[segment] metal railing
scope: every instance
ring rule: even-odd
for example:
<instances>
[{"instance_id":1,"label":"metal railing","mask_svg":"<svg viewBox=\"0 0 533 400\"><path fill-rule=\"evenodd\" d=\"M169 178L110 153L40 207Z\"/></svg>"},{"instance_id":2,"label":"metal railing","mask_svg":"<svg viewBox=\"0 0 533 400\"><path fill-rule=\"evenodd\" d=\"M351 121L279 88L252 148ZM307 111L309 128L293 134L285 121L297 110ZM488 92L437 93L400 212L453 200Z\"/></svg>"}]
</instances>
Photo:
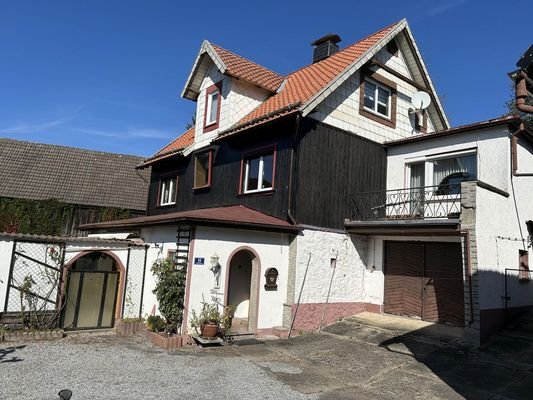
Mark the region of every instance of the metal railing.
<instances>
[{"instance_id":1,"label":"metal railing","mask_svg":"<svg viewBox=\"0 0 533 400\"><path fill-rule=\"evenodd\" d=\"M400 189L372 192L365 192L351 195L352 209L351 221L388 220L413 220L443 218L458 218L461 210L461 204L460 185L453 184L449 185L442 185Z\"/></svg>"}]
</instances>

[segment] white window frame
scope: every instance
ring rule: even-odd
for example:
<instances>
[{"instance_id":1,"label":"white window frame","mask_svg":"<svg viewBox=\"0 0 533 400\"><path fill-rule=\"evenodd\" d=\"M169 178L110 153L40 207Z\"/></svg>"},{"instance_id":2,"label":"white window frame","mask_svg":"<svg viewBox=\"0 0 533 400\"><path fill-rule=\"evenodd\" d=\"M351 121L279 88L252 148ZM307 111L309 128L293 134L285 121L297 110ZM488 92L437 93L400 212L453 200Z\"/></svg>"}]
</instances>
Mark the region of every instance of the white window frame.
<instances>
[{"instance_id":1,"label":"white window frame","mask_svg":"<svg viewBox=\"0 0 533 400\"><path fill-rule=\"evenodd\" d=\"M391 119L391 109L392 89L389 87L369 78L364 79L365 84L363 96L363 108L367 111L379 116L383 118ZM378 92L380 88L388 92L388 100L386 105L387 111L386 115L381 113L377 111L378 103L384 105L382 102L379 102ZM366 106L364 102L367 88L367 83L370 83L376 86L374 93L374 108L370 108Z\"/></svg>"},{"instance_id":2,"label":"white window frame","mask_svg":"<svg viewBox=\"0 0 533 400\"><path fill-rule=\"evenodd\" d=\"M274 174L275 162L274 151L271 153L266 153L262 155L258 156L248 157L244 159L244 172L243 193L247 194L250 193L255 193L269 191L273 190L273 186L274 182L272 182L272 186L267 188L261 188L260 186L262 185L264 174L264 164L263 157L272 155L273 159L272 172L272 177L274 180ZM254 189L248 189L249 171L250 161L256 159L259 158L258 177L258 187Z\"/></svg>"},{"instance_id":3,"label":"white window frame","mask_svg":"<svg viewBox=\"0 0 533 400\"><path fill-rule=\"evenodd\" d=\"M161 179L159 198L159 205L164 206L176 204L177 190L177 177L170 177L168 178ZM169 198L165 203L164 198L164 193L168 184L170 186L169 193Z\"/></svg>"},{"instance_id":4,"label":"white window frame","mask_svg":"<svg viewBox=\"0 0 533 400\"><path fill-rule=\"evenodd\" d=\"M209 126L217 123L218 119L218 108L220 104L220 91L217 89L207 95L206 122L205 127ZM214 94L218 96L217 109L215 115L215 119L213 120L208 119L211 117L213 102L213 98Z\"/></svg>"},{"instance_id":5,"label":"white window frame","mask_svg":"<svg viewBox=\"0 0 533 400\"><path fill-rule=\"evenodd\" d=\"M405 181L410 189L411 168L411 164L415 164L425 162L425 179L424 186L428 187L438 185L434 181L433 161L458 157L472 155L476 155L477 177L479 177L479 160L477 148L470 148L468 149L454 151L447 153L442 153L411 158L405 161L405 167L406 174Z\"/></svg>"}]
</instances>

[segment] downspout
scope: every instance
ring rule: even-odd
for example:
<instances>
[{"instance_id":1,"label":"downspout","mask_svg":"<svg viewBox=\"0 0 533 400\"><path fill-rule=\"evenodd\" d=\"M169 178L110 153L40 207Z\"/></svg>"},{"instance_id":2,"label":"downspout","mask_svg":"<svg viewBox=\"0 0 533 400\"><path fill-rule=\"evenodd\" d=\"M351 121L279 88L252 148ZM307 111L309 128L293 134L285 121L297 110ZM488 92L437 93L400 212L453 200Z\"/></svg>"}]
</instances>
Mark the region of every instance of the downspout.
<instances>
[{"instance_id":1,"label":"downspout","mask_svg":"<svg viewBox=\"0 0 533 400\"><path fill-rule=\"evenodd\" d=\"M301 114L299 112L296 116L295 131L293 142L291 149L290 167L289 176L288 199L288 204L287 215L289 220L292 224L297 225L297 223L292 213L293 189L293 182L294 166L296 159L295 155L296 151L297 144L297 140L299 132L301 118Z\"/></svg>"},{"instance_id":2,"label":"downspout","mask_svg":"<svg viewBox=\"0 0 533 400\"><path fill-rule=\"evenodd\" d=\"M533 80L530 79L524 71L520 71L517 76L515 80L515 100L516 106L518 110L527 113L533 113L533 105L526 104L526 100L529 96L526 84L533 85Z\"/></svg>"},{"instance_id":3,"label":"downspout","mask_svg":"<svg viewBox=\"0 0 533 400\"><path fill-rule=\"evenodd\" d=\"M462 235L465 242L465 247L467 266L467 275L469 288L470 310L470 316L469 325L473 325L474 320L473 293L472 292L473 285L472 280L471 253L470 248L470 235L469 231L464 231Z\"/></svg>"},{"instance_id":4,"label":"downspout","mask_svg":"<svg viewBox=\"0 0 533 400\"><path fill-rule=\"evenodd\" d=\"M518 158L517 154L518 134L525 132L525 126L521 122L519 127L511 136L511 154L512 176L519 177L532 177L533 173L522 173L518 172Z\"/></svg>"}]
</instances>

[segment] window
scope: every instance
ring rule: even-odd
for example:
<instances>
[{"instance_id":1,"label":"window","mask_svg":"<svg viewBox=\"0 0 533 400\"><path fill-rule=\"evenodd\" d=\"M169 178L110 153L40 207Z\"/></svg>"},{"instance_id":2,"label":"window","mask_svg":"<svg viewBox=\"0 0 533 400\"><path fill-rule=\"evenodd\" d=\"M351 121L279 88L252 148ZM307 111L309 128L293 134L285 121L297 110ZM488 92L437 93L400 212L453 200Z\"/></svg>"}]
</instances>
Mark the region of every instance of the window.
<instances>
[{"instance_id":1,"label":"window","mask_svg":"<svg viewBox=\"0 0 533 400\"><path fill-rule=\"evenodd\" d=\"M195 170L194 177L194 189L210 187L211 182L211 175L212 155L212 151L207 151L209 152L200 153L195 156L194 166Z\"/></svg>"},{"instance_id":2,"label":"window","mask_svg":"<svg viewBox=\"0 0 533 400\"><path fill-rule=\"evenodd\" d=\"M175 269L176 265L176 258L175 260L176 254L176 250L174 249L169 249L167 254L167 258L169 259L172 264L172 265Z\"/></svg>"},{"instance_id":3,"label":"window","mask_svg":"<svg viewBox=\"0 0 533 400\"><path fill-rule=\"evenodd\" d=\"M396 128L396 110L397 100L396 83L374 72L368 70L361 74L361 82L359 90L360 95L359 104L359 110L360 114L367 118L391 128Z\"/></svg>"},{"instance_id":4,"label":"window","mask_svg":"<svg viewBox=\"0 0 533 400\"><path fill-rule=\"evenodd\" d=\"M369 80L365 80L364 89L364 107L368 110L389 118L390 118L390 110L391 90L375 82Z\"/></svg>"},{"instance_id":5,"label":"window","mask_svg":"<svg viewBox=\"0 0 533 400\"><path fill-rule=\"evenodd\" d=\"M221 99L221 82L213 85L206 89L205 107L204 124L204 132L208 132L215 129L219 127L219 122Z\"/></svg>"},{"instance_id":6,"label":"window","mask_svg":"<svg viewBox=\"0 0 533 400\"><path fill-rule=\"evenodd\" d=\"M251 193L272 190L273 188L275 153L276 152L272 151L264 154L245 157L243 160L243 176L242 193Z\"/></svg>"},{"instance_id":7,"label":"window","mask_svg":"<svg viewBox=\"0 0 533 400\"><path fill-rule=\"evenodd\" d=\"M175 178L170 178L162 179L160 182L159 205L162 206L174 204L176 203L176 196L177 178L173 177Z\"/></svg>"},{"instance_id":8,"label":"window","mask_svg":"<svg viewBox=\"0 0 533 400\"><path fill-rule=\"evenodd\" d=\"M457 156L449 158L440 159L432 161L433 167L433 179L434 185L438 186L436 194L441 195L459 194L461 189L460 182L474 180L477 178L477 161L476 154L468 154L470 155Z\"/></svg>"},{"instance_id":9,"label":"window","mask_svg":"<svg viewBox=\"0 0 533 400\"><path fill-rule=\"evenodd\" d=\"M530 277L528 261L528 251L523 250L519 250L519 280L522 281L530 281L531 277Z\"/></svg>"}]
</instances>

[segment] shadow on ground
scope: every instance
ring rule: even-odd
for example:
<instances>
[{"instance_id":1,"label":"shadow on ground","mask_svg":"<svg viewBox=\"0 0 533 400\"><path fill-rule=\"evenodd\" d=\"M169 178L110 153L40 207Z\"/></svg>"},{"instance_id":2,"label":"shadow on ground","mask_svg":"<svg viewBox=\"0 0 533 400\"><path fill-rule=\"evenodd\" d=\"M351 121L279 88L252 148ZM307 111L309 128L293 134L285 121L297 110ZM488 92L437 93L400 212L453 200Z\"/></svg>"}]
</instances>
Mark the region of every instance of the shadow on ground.
<instances>
[{"instance_id":1,"label":"shadow on ground","mask_svg":"<svg viewBox=\"0 0 533 400\"><path fill-rule=\"evenodd\" d=\"M16 346L6 347L0 348L0 364L3 363L10 363L23 361L24 360L18 357L18 356L14 354L17 350L22 349L26 347L25 345L19 345L21 346Z\"/></svg>"}]
</instances>

